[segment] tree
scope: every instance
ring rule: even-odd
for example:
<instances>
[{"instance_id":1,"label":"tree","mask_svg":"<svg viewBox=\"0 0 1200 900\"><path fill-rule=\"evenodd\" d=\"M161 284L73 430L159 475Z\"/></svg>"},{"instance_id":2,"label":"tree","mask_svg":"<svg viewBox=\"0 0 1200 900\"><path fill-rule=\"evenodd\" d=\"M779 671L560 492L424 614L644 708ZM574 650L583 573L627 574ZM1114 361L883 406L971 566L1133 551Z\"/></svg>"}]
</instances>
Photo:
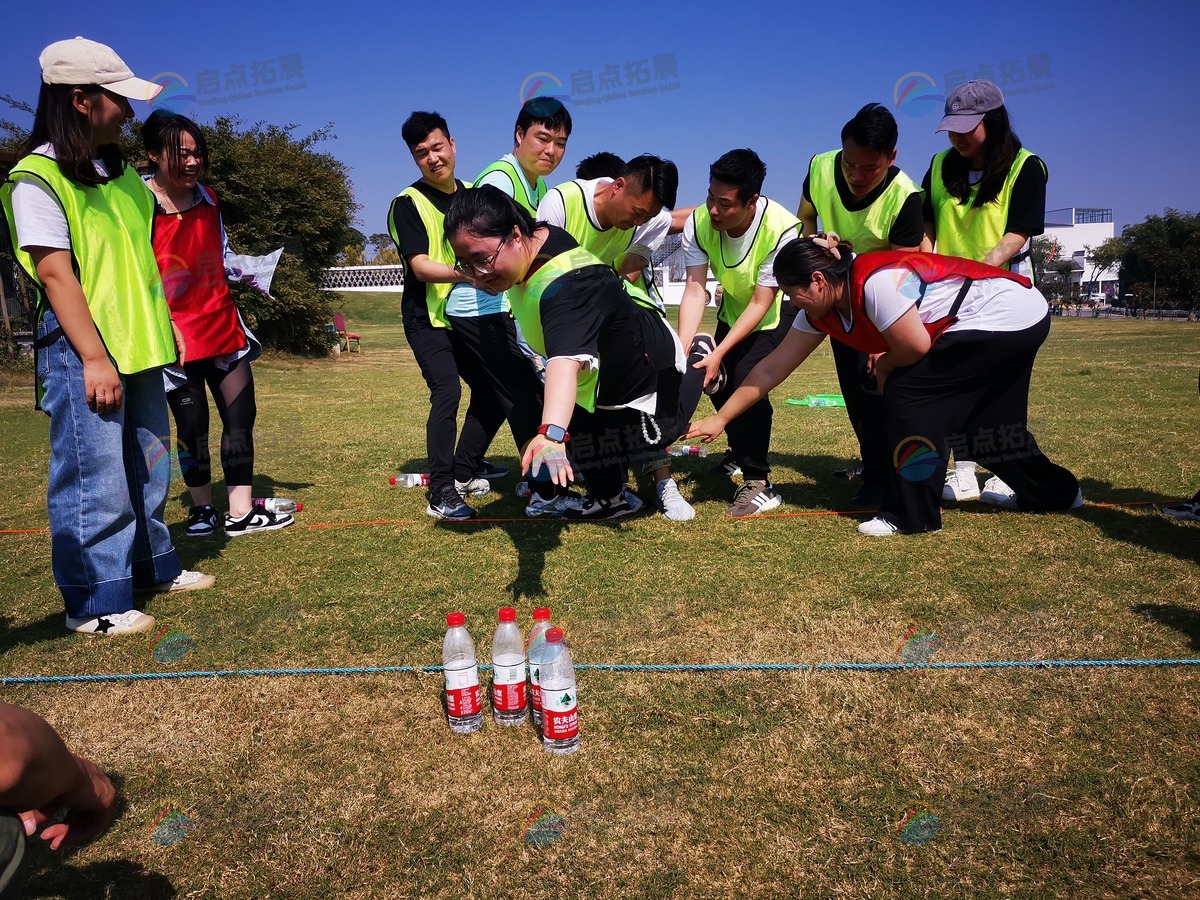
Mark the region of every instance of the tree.
<instances>
[{"instance_id":1,"label":"tree","mask_svg":"<svg viewBox=\"0 0 1200 900\"><path fill-rule=\"evenodd\" d=\"M1031 259L1035 283L1040 284L1044 282L1048 271L1048 265L1059 257L1060 247L1057 239L1043 235L1032 238L1030 248Z\"/></svg>"},{"instance_id":2,"label":"tree","mask_svg":"<svg viewBox=\"0 0 1200 900\"><path fill-rule=\"evenodd\" d=\"M1085 258L1092 267L1091 291L1098 290L1100 279L1103 273L1117 266L1121 261L1127 249L1125 241L1119 237L1114 237L1105 240L1095 248L1085 245Z\"/></svg>"},{"instance_id":3,"label":"tree","mask_svg":"<svg viewBox=\"0 0 1200 900\"><path fill-rule=\"evenodd\" d=\"M1182 212L1168 208L1162 216L1150 216L1144 222L1125 227L1122 235L1126 250L1121 261L1121 292L1133 292L1132 286L1138 284L1151 285L1151 302L1161 303L1169 297L1177 308L1197 309L1197 286L1200 281L1200 214Z\"/></svg>"},{"instance_id":4,"label":"tree","mask_svg":"<svg viewBox=\"0 0 1200 900\"><path fill-rule=\"evenodd\" d=\"M401 261L397 249L393 246L384 246L379 248L372 262L375 265L399 265Z\"/></svg>"}]
</instances>

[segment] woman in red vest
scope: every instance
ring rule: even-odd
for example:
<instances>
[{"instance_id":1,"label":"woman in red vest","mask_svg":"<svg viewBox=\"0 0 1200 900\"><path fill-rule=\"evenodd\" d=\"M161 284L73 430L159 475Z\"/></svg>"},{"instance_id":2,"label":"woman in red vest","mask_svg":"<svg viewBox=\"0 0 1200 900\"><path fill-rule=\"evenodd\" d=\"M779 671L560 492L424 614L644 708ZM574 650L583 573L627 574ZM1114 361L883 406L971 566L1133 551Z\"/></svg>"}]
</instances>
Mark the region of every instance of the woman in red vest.
<instances>
[{"instance_id":1,"label":"woman in red vest","mask_svg":"<svg viewBox=\"0 0 1200 900\"><path fill-rule=\"evenodd\" d=\"M293 518L252 504L253 434L256 406L250 363L261 353L261 346L245 326L226 283L224 256L228 249L215 192L197 183L208 165L207 145L199 127L186 117L158 111L150 115L141 132L153 173L145 180L157 200L153 244L173 320L186 339L187 356L182 366L187 382L168 391L168 401L176 423L176 438L183 477L193 500L186 531L188 537L207 537L216 531L217 518L212 499L207 387L211 392L222 421L221 462L227 486L229 507L223 525L227 536L279 529L293 524Z\"/></svg>"},{"instance_id":2,"label":"woman in red vest","mask_svg":"<svg viewBox=\"0 0 1200 900\"><path fill-rule=\"evenodd\" d=\"M800 312L783 343L756 367L719 413L692 426L687 437L705 436L710 441L722 432L729 420L768 394L814 351L827 334L870 355L871 371L884 398L887 434L894 465L879 516L860 525L859 533L877 536L936 531L941 527L940 503L948 453L961 448L997 474L1010 489L982 492L980 500L1005 509L1054 512L1083 505L1076 476L1044 457L1026 426L1030 378L1036 353L1048 335L1050 319L1046 301L1025 277L985 264L927 253L892 251L854 256L851 244L832 234L794 241L777 255L774 272L781 288Z\"/></svg>"}]
</instances>

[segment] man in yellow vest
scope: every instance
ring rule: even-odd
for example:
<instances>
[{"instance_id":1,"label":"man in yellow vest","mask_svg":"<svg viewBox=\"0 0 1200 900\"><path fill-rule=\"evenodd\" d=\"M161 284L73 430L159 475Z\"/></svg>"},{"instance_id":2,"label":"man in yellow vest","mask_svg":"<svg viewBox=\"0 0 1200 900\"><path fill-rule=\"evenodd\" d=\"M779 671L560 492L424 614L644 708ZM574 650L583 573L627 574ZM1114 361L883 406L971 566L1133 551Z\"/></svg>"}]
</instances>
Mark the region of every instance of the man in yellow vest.
<instances>
[{"instance_id":1,"label":"man in yellow vest","mask_svg":"<svg viewBox=\"0 0 1200 900\"><path fill-rule=\"evenodd\" d=\"M482 171L474 183L475 188L487 184L495 186L514 199L533 216L547 191L545 178L555 170L563 158L572 127L572 120L569 112L559 100L548 97L534 97L523 104L514 126L514 149L489 165Z\"/></svg>"},{"instance_id":2,"label":"man in yellow vest","mask_svg":"<svg viewBox=\"0 0 1200 900\"><path fill-rule=\"evenodd\" d=\"M818 234L818 216L823 232L832 232L853 243L856 254L884 250L919 250L925 239L921 189L895 165L898 128L892 113L879 103L868 103L844 126L841 133L841 149L813 156L803 187L803 194L798 213L806 235ZM890 482L891 448L887 445L882 397L864 383L868 355L836 340L831 345L841 392L860 447L862 488L850 499L855 504L875 506L881 503L883 487Z\"/></svg>"},{"instance_id":3,"label":"man in yellow vest","mask_svg":"<svg viewBox=\"0 0 1200 900\"><path fill-rule=\"evenodd\" d=\"M797 313L791 303L783 303L773 273L773 262L778 249L798 236L800 221L779 204L760 195L767 168L751 149L738 149L727 152L710 167L710 181L706 204L696 208L684 227L681 244L686 270L686 282L679 312L678 331L683 347L689 347L697 334L707 300L705 287L710 266L723 289L713 350L700 364L706 369L705 384L718 410L751 370L779 344ZM738 489L727 514L737 517L753 515L777 508L782 501L770 481L768 457L773 408L766 397L731 422L727 431L733 464L745 480Z\"/></svg>"}]
</instances>

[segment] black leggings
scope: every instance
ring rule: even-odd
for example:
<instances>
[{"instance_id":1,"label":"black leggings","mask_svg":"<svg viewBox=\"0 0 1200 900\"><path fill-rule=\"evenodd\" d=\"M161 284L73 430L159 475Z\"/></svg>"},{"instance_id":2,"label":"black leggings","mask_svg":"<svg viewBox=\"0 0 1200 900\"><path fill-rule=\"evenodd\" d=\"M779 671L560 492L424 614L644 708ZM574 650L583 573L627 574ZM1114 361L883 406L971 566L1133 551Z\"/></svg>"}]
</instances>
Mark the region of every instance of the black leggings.
<instances>
[{"instance_id":1,"label":"black leggings","mask_svg":"<svg viewBox=\"0 0 1200 900\"><path fill-rule=\"evenodd\" d=\"M254 385L249 361L243 358L227 371L217 367L214 357L185 364L186 384L166 394L176 425L176 443L183 479L189 488L201 487L212 483L209 448L209 411L205 386L211 391L223 425L220 448L222 470L228 487L251 485L253 473L253 427L256 416Z\"/></svg>"}]
</instances>

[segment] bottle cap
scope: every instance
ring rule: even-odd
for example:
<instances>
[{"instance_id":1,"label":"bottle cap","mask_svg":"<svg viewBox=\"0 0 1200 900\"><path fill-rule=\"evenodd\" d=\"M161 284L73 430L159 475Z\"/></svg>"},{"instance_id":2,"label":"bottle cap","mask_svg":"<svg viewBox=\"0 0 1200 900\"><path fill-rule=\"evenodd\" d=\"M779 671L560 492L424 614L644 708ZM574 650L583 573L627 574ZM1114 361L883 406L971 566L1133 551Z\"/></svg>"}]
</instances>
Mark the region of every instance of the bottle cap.
<instances>
[{"instance_id":1,"label":"bottle cap","mask_svg":"<svg viewBox=\"0 0 1200 900\"><path fill-rule=\"evenodd\" d=\"M464 625L465 620L464 613L456 611L447 614L446 618L447 624L451 627L456 627Z\"/></svg>"},{"instance_id":2,"label":"bottle cap","mask_svg":"<svg viewBox=\"0 0 1200 900\"><path fill-rule=\"evenodd\" d=\"M389 478L389 484L394 486L397 482L397 477L393 476Z\"/></svg>"},{"instance_id":3,"label":"bottle cap","mask_svg":"<svg viewBox=\"0 0 1200 900\"><path fill-rule=\"evenodd\" d=\"M533 619L535 622L540 621L548 621L550 618L550 610L545 607L541 607L533 609Z\"/></svg>"},{"instance_id":4,"label":"bottle cap","mask_svg":"<svg viewBox=\"0 0 1200 900\"><path fill-rule=\"evenodd\" d=\"M560 628L555 627L548 630L545 635L545 640L549 643L561 643L564 639L564 631Z\"/></svg>"},{"instance_id":5,"label":"bottle cap","mask_svg":"<svg viewBox=\"0 0 1200 900\"><path fill-rule=\"evenodd\" d=\"M504 607L499 609L498 614L498 620L501 622L515 622L516 618L516 612L514 608L510 607Z\"/></svg>"}]
</instances>

